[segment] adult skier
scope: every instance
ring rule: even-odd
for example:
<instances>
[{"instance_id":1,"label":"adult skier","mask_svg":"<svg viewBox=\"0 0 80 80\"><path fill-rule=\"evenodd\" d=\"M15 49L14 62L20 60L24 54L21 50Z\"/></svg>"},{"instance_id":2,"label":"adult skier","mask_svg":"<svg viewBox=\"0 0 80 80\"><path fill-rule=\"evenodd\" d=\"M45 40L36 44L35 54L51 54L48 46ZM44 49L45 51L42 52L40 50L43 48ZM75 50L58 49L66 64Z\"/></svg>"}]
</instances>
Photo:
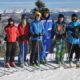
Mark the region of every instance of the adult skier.
<instances>
[{"instance_id":1,"label":"adult skier","mask_svg":"<svg viewBox=\"0 0 80 80\"><path fill-rule=\"evenodd\" d=\"M19 35L19 33L17 27L16 27L13 19L11 18L9 18L8 21L8 23L4 29L4 30L6 34L6 45L7 43L6 47L7 49L6 50L6 54L5 67L8 68L12 67L16 67L16 65L14 61L16 50L16 42Z\"/></svg>"},{"instance_id":2,"label":"adult skier","mask_svg":"<svg viewBox=\"0 0 80 80\"><path fill-rule=\"evenodd\" d=\"M48 9L46 8L44 13L43 16L42 22L44 26L45 33L43 37L43 51L40 56L41 60L40 62L43 64L47 63L46 62L47 54L50 53L51 47L51 37L52 29L54 22L53 18L54 17L50 16L50 13Z\"/></svg>"},{"instance_id":3,"label":"adult skier","mask_svg":"<svg viewBox=\"0 0 80 80\"><path fill-rule=\"evenodd\" d=\"M71 19L72 20L69 24L67 28L68 32L68 36L69 50L69 58L70 68L72 66L72 62L73 54L75 51L75 56L76 66L79 67L79 63L80 53L80 22L78 22L78 18L76 14L72 14Z\"/></svg>"},{"instance_id":4,"label":"adult skier","mask_svg":"<svg viewBox=\"0 0 80 80\"><path fill-rule=\"evenodd\" d=\"M19 48L18 62L20 67L24 67L24 66L28 65L27 62L26 56L27 56L28 51L28 47L30 34L30 26L27 20L26 14L23 14L21 20L20 24L18 25L19 37L19 41L18 39L19 45L20 50Z\"/></svg>"},{"instance_id":5,"label":"adult skier","mask_svg":"<svg viewBox=\"0 0 80 80\"><path fill-rule=\"evenodd\" d=\"M56 43L55 42L56 48L56 62L59 64L63 64L64 62L64 60L63 60L66 46L65 44L66 38L66 25L65 18L63 14L59 14L58 19L58 20L55 24L55 30L54 28L55 32L55 37L56 35L55 39Z\"/></svg>"},{"instance_id":6,"label":"adult skier","mask_svg":"<svg viewBox=\"0 0 80 80\"><path fill-rule=\"evenodd\" d=\"M44 34L44 27L41 21L41 13L40 12L36 12L35 15L35 19L31 24L30 30L31 34L32 38L31 36L32 42L32 51L30 57L30 65L39 65L40 61L40 55L42 51L43 47L42 49L42 37Z\"/></svg>"}]
</instances>

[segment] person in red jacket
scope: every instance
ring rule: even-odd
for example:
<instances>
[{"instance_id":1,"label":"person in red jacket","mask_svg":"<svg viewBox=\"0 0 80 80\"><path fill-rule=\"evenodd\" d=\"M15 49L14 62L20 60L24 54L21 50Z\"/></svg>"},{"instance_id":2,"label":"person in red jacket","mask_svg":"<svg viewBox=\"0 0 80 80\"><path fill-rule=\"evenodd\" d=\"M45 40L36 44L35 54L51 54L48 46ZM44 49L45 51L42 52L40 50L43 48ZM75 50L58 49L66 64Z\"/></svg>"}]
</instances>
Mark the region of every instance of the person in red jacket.
<instances>
[{"instance_id":1,"label":"person in red jacket","mask_svg":"<svg viewBox=\"0 0 80 80\"><path fill-rule=\"evenodd\" d=\"M19 37L19 44L20 52L19 50L18 60L19 66L23 68L25 66L27 66L27 61L26 57L28 50L28 45L30 33L30 26L28 22L27 21L26 14L23 14L21 20L20 24L18 25Z\"/></svg>"},{"instance_id":2,"label":"person in red jacket","mask_svg":"<svg viewBox=\"0 0 80 80\"><path fill-rule=\"evenodd\" d=\"M7 25L4 29L4 30L6 34L6 42L7 44L6 49L7 47L6 52L6 62L5 67L9 68L12 67L16 67L15 62L14 64L14 60L16 49L16 41L19 34L18 31L17 27L16 27L13 19L11 18L8 19L8 24Z\"/></svg>"}]
</instances>

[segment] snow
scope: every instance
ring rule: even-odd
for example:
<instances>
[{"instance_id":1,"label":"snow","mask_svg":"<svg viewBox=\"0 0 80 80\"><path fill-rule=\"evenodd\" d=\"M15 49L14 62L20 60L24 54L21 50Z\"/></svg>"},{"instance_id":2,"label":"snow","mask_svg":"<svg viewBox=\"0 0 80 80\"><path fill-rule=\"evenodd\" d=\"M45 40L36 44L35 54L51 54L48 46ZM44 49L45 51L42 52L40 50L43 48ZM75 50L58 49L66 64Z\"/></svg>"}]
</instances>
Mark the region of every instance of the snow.
<instances>
[{"instance_id":1,"label":"snow","mask_svg":"<svg viewBox=\"0 0 80 80\"><path fill-rule=\"evenodd\" d=\"M1 8L0 12L1 14L4 13L23 13L30 12L30 9L24 9L20 8L22 9L18 8L16 9L6 9L2 10ZM67 11L76 12L80 12L80 9L78 8L71 9L69 8L70 9L66 8L52 8L51 10L50 8L50 12L56 13L63 12L69 12Z\"/></svg>"},{"instance_id":2,"label":"snow","mask_svg":"<svg viewBox=\"0 0 80 80\"><path fill-rule=\"evenodd\" d=\"M75 68L77 67L65 69L61 66L60 68L55 69L51 70L53 69L46 70L40 71L42 70L37 69L32 72L30 72L27 70L18 70L18 71L13 73L9 75L5 75L1 77L0 76L0 80L80 80L80 68ZM50 54L48 60L52 58L51 57ZM51 64L55 66L55 63L51 63ZM4 69L2 66L0 69ZM52 59L54 57L53 55Z\"/></svg>"},{"instance_id":3,"label":"snow","mask_svg":"<svg viewBox=\"0 0 80 80\"><path fill-rule=\"evenodd\" d=\"M13 74L6 76L1 77L0 80L64 80L62 79L67 80L80 80L80 70L78 69L63 69L62 67L60 68L55 70L41 71L29 72L26 70L22 72L17 72Z\"/></svg>"}]
</instances>

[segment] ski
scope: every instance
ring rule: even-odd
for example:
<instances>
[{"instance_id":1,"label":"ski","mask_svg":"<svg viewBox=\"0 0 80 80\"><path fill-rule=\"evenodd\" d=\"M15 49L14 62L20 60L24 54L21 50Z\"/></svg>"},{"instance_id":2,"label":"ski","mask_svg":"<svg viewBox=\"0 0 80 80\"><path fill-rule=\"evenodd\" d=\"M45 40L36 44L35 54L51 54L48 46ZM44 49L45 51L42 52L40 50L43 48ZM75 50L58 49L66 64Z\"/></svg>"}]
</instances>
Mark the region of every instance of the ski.
<instances>
[{"instance_id":1,"label":"ski","mask_svg":"<svg viewBox=\"0 0 80 80\"><path fill-rule=\"evenodd\" d=\"M1 68L0 70L0 77L4 76L5 74L3 70Z\"/></svg>"},{"instance_id":2,"label":"ski","mask_svg":"<svg viewBox=\"0 0 80 80\"><path fill-rule=\"evenodd\" d=\"M33 65L35 66L28 66L34 70L34 71L39 69L39 66Z\"/></svg>"},{"instance_id":3,"label":"ski","mask_svg":"<svg viewBox=\"0 0 80 80\"><path fill-rule=\"evenodd\" d=\"M64 68L65 69L71 68L75 68L76 66L69 64L67 65L65 65Z\"/></svg>"},{"instance_id":4,"label":"ski","mask_svg":"<svg viewBox=\"0 0 80 80\"><path fill-rule=\"evenodd\" d=\"M30 66L26 66L25 65L24 70L30 71L28 72L33 72L34 70L34 68Z\"/></svg>"},{"instance_id":5,"label":"ski","mask_svg":"<svg viewBox=\"0 0 80 80\"><path fill-rule=\"evenodd\" d=\"M46 66L41 64L40 67L41 72L42 71L46 71L50 69Z\"/></svg>"},{"instance_id":6,"label":"ski","mask_svg":"<svg viewBox=\"0 0 80 80\"><path fill-rule=\"evenodd\" d=\"M49 68L54 70L55 69L60 68L60 66L55 66L49 63L44 64L49 67Z\"/></svg>"},{"instance_id":7,"label":"ski","mask_svg":"<svg viewBox=\"0 0 80 80\"><path fill-rule=\"evenodd\" d=\"M10 69L2 69L2 73L5 75L8 75L14 73L14 70Z\"/></svg>"}]
</instances>

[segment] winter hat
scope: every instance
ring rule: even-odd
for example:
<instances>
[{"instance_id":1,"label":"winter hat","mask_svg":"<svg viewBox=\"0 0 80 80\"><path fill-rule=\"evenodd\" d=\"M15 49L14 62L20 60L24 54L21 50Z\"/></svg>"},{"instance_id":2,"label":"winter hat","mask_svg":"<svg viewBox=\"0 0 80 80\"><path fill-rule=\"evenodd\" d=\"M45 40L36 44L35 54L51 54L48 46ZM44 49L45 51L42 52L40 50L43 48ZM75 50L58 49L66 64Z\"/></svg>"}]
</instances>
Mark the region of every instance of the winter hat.
<instances>
[{"instance_id":1,"label":"winter hat","mask_svg":"<svg viewBox=\"0 0 80 80\"><path fill-rule=\"evenodd\" d=\"M35 18L37 16L41 17L42 16L40 12L37 11L35 14Z\"/></svg>"},{"instance_id":2,"label":"winter hat","mask_svg":"<svg viewBox=\"0 0 80 80\"><path fill-rule=\"evenodd\" d=\"M64 15L63 14L59 14L58 18L64 18Z\"/></svg>"},{"instance_id":3,"label":"winter hat","mask_svg":"<svg viewBox=\"0 0 80 80\"><path fill-rule=\"evenodd\" d=\"M77 17L77 14L72 14L71 18L72 17Z\"/></svg>"},{"instance_id":4,"label":"winter hat","mask_svg":"<svg viewBox=\"0 0 80 80\"><path fill-rule=\"evenodd\" d=\"M50 12L48 8L45 8L44 11L44 13L49 13Z\"/></svg>"},{"instance_id":5,"label":"winter hat","mask_svg":"<svg viewBox=\"0 0 80 80\"><path fill-rule=\"evenodd\" d=\"M26 14L22 14L21 19L22 19L26 18Z\"/></svg>"},{"instance_id":6,"label":"winter hat","mask_svg":"<svg viewBox=\"0 0 80 80\"><path fill-rule=\"evenodd\" d=\"M13 22L15 21L11 18L10 19L9 17L8 22L14 21Z\"/></svg>"},{"instance_id":7,"label":"winter hat","mask_svg":"<svg viewBox=\"0 0 80 80\"><path fill-rule=\"evenodd\" d=\"M77 21L77 14L72 14L71 18L73 22L74 21Z\"/></svg>"}]
</instances>

